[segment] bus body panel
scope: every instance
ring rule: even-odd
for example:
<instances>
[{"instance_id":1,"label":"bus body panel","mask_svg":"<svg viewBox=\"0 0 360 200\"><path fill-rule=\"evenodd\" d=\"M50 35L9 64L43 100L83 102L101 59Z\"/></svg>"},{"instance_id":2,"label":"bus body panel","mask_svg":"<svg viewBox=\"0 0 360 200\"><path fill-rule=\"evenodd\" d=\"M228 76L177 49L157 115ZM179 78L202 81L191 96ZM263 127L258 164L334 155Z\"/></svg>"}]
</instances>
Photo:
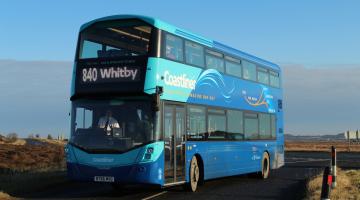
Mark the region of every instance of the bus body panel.
<instances>
[{"instance_id":1,"label":"bus body panel","mask_svg":"<svg viewBox=\"0 0 360 200\"><path fill-rule=\"evenodd\" d=\"M237 78L232 76L221 74L215 70L211 69L206 70L163 59L164 58L149 58L146 78L144 91L148 91L157 86L163 87L164 92L161 97L162 99L167 100L213 106L218 106L245 110L249 110L267 113L276 113L278 100L281 100L282 93L280 89L271 87L261 84ZM181 84L177 83L179 79L186 80Z\"/></svg>"},{"instance_id":2,"label":"bus body panel","mask_svg":"<svg viewBox=\"0 0 360 200\"><path fill-rule=\"evenodd\" d=\"M225 142L218 141L188 141L186 145L186 165L188 170L190 167L190 162L193 156L197 155L200 156L203 162L204 170L204 179L206 180L221 177L237 175L261 171L261 161L264 152L270 153L269 154L271 166L274 166L276 152L276 141L266 140L260 141L239 141L235 142L223 141ZM189 177L187 171L187 182Z\"/></svg>"},{"instance_id":3,"label":"bus body panel","mask_svg":"<svg viewBox=\"0 0 360 200\"><path fill-rule=\"evenodd\" d=\"M66 145L67 167L69 177L76 180L85 181L94 181L94 176L110 176L115 178L115 182L124 183L139 183L164 185L163 173L164 161L164 142L156 142L140 147L139 147L122 154L94 154L88 153L70 144ZM150 159L145 157L146 151L149 147L153 148Z\"/></svg>"}]
</instances>

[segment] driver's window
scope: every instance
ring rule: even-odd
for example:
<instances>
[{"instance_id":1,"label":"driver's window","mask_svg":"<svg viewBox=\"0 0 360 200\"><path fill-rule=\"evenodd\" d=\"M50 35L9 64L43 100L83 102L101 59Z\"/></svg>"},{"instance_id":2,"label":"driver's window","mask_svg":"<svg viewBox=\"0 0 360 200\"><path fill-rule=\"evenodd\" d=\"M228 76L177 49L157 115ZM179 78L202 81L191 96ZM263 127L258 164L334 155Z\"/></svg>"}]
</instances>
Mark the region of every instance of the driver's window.
<instances>
[{"instance_id":1,"label":"driver's window","mask_svg":"<svg viewBox=\"0 0 360 200\"><path fill-rule=\"evenodd\" d=\"M85 108L77 108L76 111L76 127L74 128L79 129L77 128L87 129L92 127L93 115L93 111Z\"/></svg>"}]
</instances>

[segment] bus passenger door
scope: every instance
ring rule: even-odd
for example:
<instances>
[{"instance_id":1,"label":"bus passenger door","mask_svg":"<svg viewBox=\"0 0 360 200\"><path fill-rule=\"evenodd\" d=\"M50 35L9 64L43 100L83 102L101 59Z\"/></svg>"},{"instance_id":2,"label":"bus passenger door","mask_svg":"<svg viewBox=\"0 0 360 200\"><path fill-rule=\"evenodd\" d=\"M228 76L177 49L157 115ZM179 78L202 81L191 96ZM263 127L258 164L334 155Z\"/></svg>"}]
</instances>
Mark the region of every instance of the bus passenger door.
<instances>
[{"instance_id":1,"label":"bus passenger door","mask_svg":"<svg viewBox=\"0 0 360 200\"><path fill-rule=\"evenodd\" d=\"M165 184L180 182L185 180L185 135L184 137L185 131L185 110L183 106L175 105L165 105L164 112L164 130L165 134L164 138L165 144Z\"/></svg>"}]
</instances>

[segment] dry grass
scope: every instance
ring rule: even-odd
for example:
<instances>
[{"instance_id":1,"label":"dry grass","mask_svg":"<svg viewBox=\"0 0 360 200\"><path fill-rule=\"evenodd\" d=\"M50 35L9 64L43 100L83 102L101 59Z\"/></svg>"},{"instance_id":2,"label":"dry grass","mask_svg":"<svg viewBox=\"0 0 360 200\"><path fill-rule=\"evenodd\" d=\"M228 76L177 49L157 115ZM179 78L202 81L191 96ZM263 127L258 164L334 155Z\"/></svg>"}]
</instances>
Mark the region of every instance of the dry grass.
<instances>
[{"instance_id":1,"label":"dry grass","mask_svg":"<svg viewBox=\"0 0 360 200\"><path fill-rule=\"evenodd\" d=\"M360 170L339 170L338 168L337 173L337 184L336 188L331 190L330 199L335 200L360 200ZM311 180L310 180L307 185L307 195L306 199L312 200L316 200L320 199L322 183L322 174L320 174Z\"/></svg>"},{"instance_id":2,"label":"dry grass","mask_svg":"<svg viewBox=\"0 0 360 200\"><path fill-rule=\"evenodd\" d=\"M13 198L9 195L0 191L0 200L13 200L16 198Z\"/></svg>"},{"instance_id":3,"label":"dry grass","mask_svg":"<svg viewBox=\"0 0 360 200\"><path fill-rule=\"evenodd\" d=\"M17 141L14 143L4 143L0 144L0 187L5 193L0 192L0 199L10 200L17 199L10 196L17 196L17 194L26 194L30 192L35 191L40 188L47 187L48 185L61 183L65 181L65 167L66 165L64 149L64 142L60 142L44 139L25 140L29 143L19 146ZM25 185L27 187L21 187Z\"/></svg>"},{"instance_id":4,"label":"dry grass","mask_svg":"<svg viewBox=\"0 0 360 200\"><path fill-rule=\"evenodd\" d=\"M0 141L1 146L3 144L20 145L25 145L26 143L27 142L23 139L15 139L17 140L12 142L12 141L5 140L7 139L3 139L1 140Z\"/></svg>"},{"instance_id":5,"label":"dry grass","mask_svg":"<svg viewBox=\"0 0 360 200\"><path fill-rule=\"evenodd\" d=\"M62 140L49 139L41 138L36 138L33 140L38 140L38 141L47 143L51 144L60 145L64 146L66 143L66 141Z\"/></svg>"},{"instance_id":6,"label":"dry grass","mask_svg":"<svg viewBox=\"0 0 360 200\"><path fill-rule=\"evenodd\" d=\"M349 152L347 151L354 152L360 152L360 144L351 144L349 149L349 146L347 142L342 142L336 141L332 142L324 141L286 141L285 144L285 150L288 151L324 151L329 152L331 146L335 146L338 152Z\"/></svg>"},{"instance_id":7,"label":"dry grass","mask_svg":"<svg viewBox=\"0 0 360 200\"><path fill-rule=\"evenodd\" d=\"M60 170L65 169L65 160L64 149L63 145L58 145L45 143L42 145L29 145L27 144L23 145L1 144L0 147L0 173L13 172L45 171Z\"/></svg>"}]
</instances>

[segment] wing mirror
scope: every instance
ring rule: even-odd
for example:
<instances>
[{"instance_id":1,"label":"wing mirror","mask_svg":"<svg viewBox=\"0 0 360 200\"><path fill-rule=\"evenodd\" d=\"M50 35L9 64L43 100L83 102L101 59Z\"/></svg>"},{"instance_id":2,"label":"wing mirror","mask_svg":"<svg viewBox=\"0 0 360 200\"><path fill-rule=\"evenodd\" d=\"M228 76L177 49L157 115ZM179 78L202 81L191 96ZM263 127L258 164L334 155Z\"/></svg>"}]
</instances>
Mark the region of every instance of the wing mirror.
<instances>
[{"instance_id":1,"label":"wing mirror","mask_svg":"<svg viewBox=\"0 0 360 200\"><path fill-rule=\"evenodd\" d=\"M155 90L155 94L153 94L153 105L154 103L153 107L155 111L159 111L160 109L160 97L163 93L163 87L159 86L156 86Z\"/></svg>"}]
</instances>

